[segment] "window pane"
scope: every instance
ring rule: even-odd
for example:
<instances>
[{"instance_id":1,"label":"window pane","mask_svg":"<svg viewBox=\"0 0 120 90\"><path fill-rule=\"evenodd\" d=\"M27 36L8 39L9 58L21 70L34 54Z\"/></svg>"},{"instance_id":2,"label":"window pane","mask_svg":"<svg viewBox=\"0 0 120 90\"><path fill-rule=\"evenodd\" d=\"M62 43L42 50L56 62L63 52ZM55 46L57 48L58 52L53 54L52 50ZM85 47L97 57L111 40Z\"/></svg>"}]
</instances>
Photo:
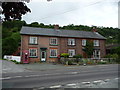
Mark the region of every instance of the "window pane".
<instances>
[{"instance_id":1,"label":"window pane","mask_svg":"<svg viewBox=\"0 0 120 90\"><path fill-rule=\"evenodd\" d=\"M75 45L75 39L68 39L68 45Z\"/></svg>"},{"instance_id":2,"label":"window pane","mask_svg":"<svg viewBox=\"0 0 120 90\"><path fill-rule=\"evenodd\" d=\"M50 40L50 44L56 45L57 43L57 38L51 38Z\"/></svg>"},{"instance_id":3,"label":"window pane","mask_svg":"<svg viewBox=\"0 0 120 90\"><path fill-rule=\"evenodd\" d=\"M32 44L37 44L37 37L30 37L29 43Z\"/></svg>"},{"instance_id":4,"label":"window pane","mask_svg":"<svg viewBox=\"0 0 120 90\"><path fill-rule=\"evenodd\" d=\"M37 49L29 49L29 52L30 56L37 56Z\"/></svg>"},{"instance_id":5,"label":"window pane","mask_svg":"<svg viewBox=\"0 0 120 90\"><path fill-rule=\"evenodd\" d=\"M50 56L55 57L57 56L57 49L51 49L50 52Z\"/></svg>"}]
</instances>

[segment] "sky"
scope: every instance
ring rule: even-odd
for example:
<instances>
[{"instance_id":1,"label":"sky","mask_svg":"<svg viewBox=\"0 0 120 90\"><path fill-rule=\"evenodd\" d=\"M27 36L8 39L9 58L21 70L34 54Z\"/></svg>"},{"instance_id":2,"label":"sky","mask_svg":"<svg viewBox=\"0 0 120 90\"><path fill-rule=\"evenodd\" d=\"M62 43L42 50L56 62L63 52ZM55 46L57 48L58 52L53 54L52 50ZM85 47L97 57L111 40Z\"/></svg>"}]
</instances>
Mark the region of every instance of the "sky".
<instances>
[{"instance_id":1,"label":"sky","mask_svg":"<svg viewBox=\"0 0 120 90\"><path fill-rule=\"evenodd\" d=\"M26 3L29 8L31 9L31 13L28 13L22 17L24 21L25 20L28 23L36 22L40 23L44 23L45 25L54 24L59 24L61 26L69 25L70 24L79 25L96 26L110 27L114 27L114 28L118 27L118 1L120 0L65 0L53 0L49 2L46 0L32 0L28 3Z\"/></svg>"}]
</instances>

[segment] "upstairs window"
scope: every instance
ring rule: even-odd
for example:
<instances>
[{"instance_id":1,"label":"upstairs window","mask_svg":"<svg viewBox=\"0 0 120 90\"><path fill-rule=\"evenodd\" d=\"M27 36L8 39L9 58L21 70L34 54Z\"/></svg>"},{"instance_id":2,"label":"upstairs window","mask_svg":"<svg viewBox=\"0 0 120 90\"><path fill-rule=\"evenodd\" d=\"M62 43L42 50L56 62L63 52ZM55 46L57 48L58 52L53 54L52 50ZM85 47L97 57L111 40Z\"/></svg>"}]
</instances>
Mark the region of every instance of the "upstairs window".
<instances>
[{"instance_id":1,"label":"upstairs window","mask_svg":"<svg viewBox=\"0 0 120 90\"><path fill-rule=\"evenodd\" d=\"M50 45L57 45L57 38L50 38Z\"/></svg>"},{"instance_id":2,"label":"upstairs window","mask_svg":"<svg viewBox=\"0 0 120 90\"><path fill-rule=\"evenodd\" d=\"M68 50L69 56L69 57L73 57L75 54L75 50L74 49L70 49Z\"/></svg>"},{"instance_id":3,"label":"upstairs window","mask_svg":"<svg viewBox=\"0 0 120 90\"><path fill-rule=\"evenodd\" d=\"M82 42L82 46L86 46L86 39L83 39Z\"/></svg>"},{"instance_id":4,"label":"upstairs window","mask_svg":"<svg viewBox=\"0 0 120 90\"><path fill-rule=\"evenodd\" d=\"M75 39L68 39L68 45L75 45Z\"/></svg>"},{"instance_id":5,"label":"upstairs window","mask_svg":"<svg viewBox=\"0 0 120 90\"><path fill-rule=\"evenodd\" d=\"M29 40L29 44L37 44L37 37L30 36Z\"/></svg>"},{"instance_id":6,"label":"upstairs window","mask_svg":"<svg viewBox=\"0 0 120 90\"><path fill-rule=\"evenodd\" d=\"M99 40L94 40L94 46L99 46Z\"/></svg>"}]
</instances>

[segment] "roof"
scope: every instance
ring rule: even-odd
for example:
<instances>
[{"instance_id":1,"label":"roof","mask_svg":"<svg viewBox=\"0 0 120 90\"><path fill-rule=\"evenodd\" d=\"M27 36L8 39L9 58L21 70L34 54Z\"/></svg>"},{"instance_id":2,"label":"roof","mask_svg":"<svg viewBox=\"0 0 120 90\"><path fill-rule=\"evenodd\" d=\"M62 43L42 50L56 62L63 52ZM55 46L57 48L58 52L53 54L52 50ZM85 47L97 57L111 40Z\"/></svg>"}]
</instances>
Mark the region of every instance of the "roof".
<instances>
[{"instance_id":1,"label":"roof","mask_svg":"<svg viewBox=\"0 0 120 90\"><path fill-rule=\"evenodd\" d=\"M101 35L100 34L95 32L83 31L69 30L57 29L56 31L55 29L41 28L29 27L23 26L20 32L20 34L24 35L22 34L27 35L43 35L46 36L44 35L49 36L66 37L72 37L87 38L102 39L107 39Z\"/></svg>"}]
</instances>

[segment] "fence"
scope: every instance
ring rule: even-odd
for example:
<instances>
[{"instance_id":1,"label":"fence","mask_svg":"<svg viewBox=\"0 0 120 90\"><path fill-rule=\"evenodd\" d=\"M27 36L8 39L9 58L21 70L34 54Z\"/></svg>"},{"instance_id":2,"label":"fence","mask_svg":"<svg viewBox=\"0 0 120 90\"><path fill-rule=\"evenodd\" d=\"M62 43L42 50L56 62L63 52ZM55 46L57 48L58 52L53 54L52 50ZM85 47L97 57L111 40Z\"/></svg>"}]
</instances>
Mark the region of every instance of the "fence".
<instances>
[{"instance_id":1,"label":"fence","mask_svg":"<svg viewBox=\"0 0 120 90\"><path fill-rule=\"evenodd\" d=\"M6 55L5 54L4 59L11 60L17 60L15 61L19 62L21 61L21 57L20 56L16 56Z\"/></svg>"}]
</instances>

